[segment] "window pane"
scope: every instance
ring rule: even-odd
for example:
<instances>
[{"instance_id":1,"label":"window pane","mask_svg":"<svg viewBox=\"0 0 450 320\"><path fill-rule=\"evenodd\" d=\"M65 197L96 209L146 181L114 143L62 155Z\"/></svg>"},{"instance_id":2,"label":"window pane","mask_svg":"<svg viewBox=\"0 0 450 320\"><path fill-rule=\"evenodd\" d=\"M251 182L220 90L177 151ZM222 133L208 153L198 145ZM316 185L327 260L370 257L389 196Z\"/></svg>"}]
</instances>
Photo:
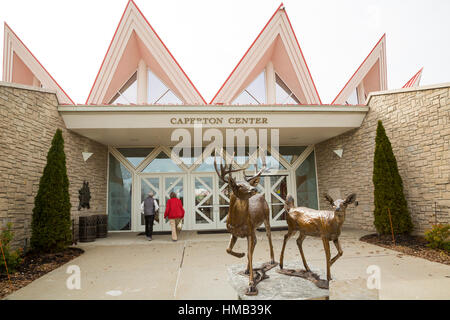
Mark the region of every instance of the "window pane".
<instances>
[{"instance_id":1,"label":"window pane","mask_svg":"<svg viewBox=\"0 0 450 320\"><path fill-rule=\"evenodd\" d=\"M179 99L153 72L148 68L148 102L151 104L183 104L182 100Z\"/></svg>"},{"instance_id":2,"label":"window pane","mask_svg":"<svg viewBox=\"0 0 450 320\"><path fill-rule=\"evenodd\" d=\"M155 102L155 104L183 104L183 103L170 89L168 92L163 95L160 99Z\"/></svg>"},{"instance_id":3,"label":"window pane","mask_svg":"<svg viewBox=\"0 0 450 320\"><path fill-rule=\"evenodd\" d=\"M146 173L171 172L183 172L183 170L179 167L163 152L161 152L142 172Z\"/></svg>"},{"instance_id":4,"label":"window pane","mask_svg":"<svg viewBox=\"0 0 450 320\"><path fill-rule=\"evenodd\" d=\"M257 100L256 100L249 94L245 91L243 91L232 103L232 104L239 105L255 104L259 104Z\"/></svg>"},{"instance_id":5,"label":"window pane","mask_svg":"<svg viewBox=\"0 0 450 320\"><path fill-rule=\"evenodd\" d=\"M150 70L148 70L148 102L152 104L165 93L168 89L166 85Z\"/></svg>"},{"instance_id":6,"label":"window pane","mask_svg":"<svg viewBox=\"0 0 450 320\"><path fill-rule=\"evenodd\" d=\"M132 163L134 167L136 167L152 152L154 148L117 148L117 149L126 159Z\"/></svg>"},{"instance_id":7,"label":"window pane","mask_svg":"<svg viewBox=\"0 0 450 320\"><path fill-rule=\"evenodd\" d=\"M357 105L358 103L358 97L356 88L355 88L352 93L346 101L347 104L353 105Z\"/></svg>"},{"instance_id":8,"label":"window pane","mask_svg":"<svg viewBox=\"0 0 450 320\"><path fill-rule=\"evenodd\" d=\"M177 153L176 154L187 167L189 167L194 163L196 158L192 156L196 155L195 154L194 148L190 147L186 149L186 154L184 154L184 150L183 148ZM171 152L173 148L174 147L170 147Z\"/></svg>"},{"instance_id":9,"label":"window pane","mask_svg":"<svg viewBox=\"0 0 450 320\"><path fill-rule=\"evenodd\" d=\"M304 162L300 166L296 171L297 200L298 206L309 207L309 208L318 209L317 192L316 180L315 161L315 156L313 151Z\"/></svg>"},{"instance_id":10,"label":"window pane","mask_svg":"<svg viewBox=\"0 0 450 320\"><path fill-rule=\"evenodd\" d=\"M266 162L266 166L270 174L270 169L277 170L286 170L286 168L273 156L269 153L268 153L265 158ZM258 165L258 169L260 169L262 166L262 160L259 156L257 160ZM251 167L254 168L254 166Z\"/></svg>"},{"instance_id":11,"label":"window pane","mask_svg":"<svg viewBox=\"0 0 450 320\"><path fill-rule=\"evenodd\" d=\"M280 146L278 152L282 155L285 160L291 164L300 156L307 147L305 146Z\"/></svg>"},{"instance_id":12,"label":"window pane","mask_svg":"<svg viewBox=\"0 0 450 320\"><path fill-rule=\"evenodd\" d=\"M236 98L231 104L266 104L266 95L265 74L265 70Z\"/></svg>"},{"instance_id":13,"label":"window pane","mask_svg":"<svg viewBox=\"0 0 450 320\"><path fill-rule=\"evenodd\" d=\"M111 102L111 104L136 104L137 102L137 73L135 73L119 91L113 98Z\"/></svg>"},{"instance_id":14,"label":"window pane","mask_svg":"<svg viewBox=\"0 0 450 320\"><path fill-rule=\"evenodd\" d=\"M281 79L277 74L275 74L276 78L276 103L281 104L300 104L300 102L298 99L287 86Z\"/></svg>"},{"instance_id":15,"label":"window pane","mask_svg":"<svg viewBox=\"0 0 450 320\"><path fill-rule=\"evenodd\" d=\"M202 162L194 171L199 172L215 172L214 163L214 157L210 155L205 159ZM222 163L224 162L220 156L217 156L216 160L218 168L219 168L221 162Z\"/></svg>"},{"instance_id":16,"label":"window pane","mask_svg":"<svg viewBox=\"0 0 450 320\"><path fill-rule=\"evenodd\" d=\"M132 183L132 175L111 153L109 156L109 176L108 199L108 224L109 230L131 230L131 205Z\"/></svg>"},{"instance_id":17,"label":"window pane","mask_svg":"<svg viewBox=\"0 0 450 320\"><path fill-rule=\"evenodd\" d=\"M265 75L265 70L247 87L247 91L261 103L261 104L266 103L266 96Z\"/></svg>"}]
</instances>

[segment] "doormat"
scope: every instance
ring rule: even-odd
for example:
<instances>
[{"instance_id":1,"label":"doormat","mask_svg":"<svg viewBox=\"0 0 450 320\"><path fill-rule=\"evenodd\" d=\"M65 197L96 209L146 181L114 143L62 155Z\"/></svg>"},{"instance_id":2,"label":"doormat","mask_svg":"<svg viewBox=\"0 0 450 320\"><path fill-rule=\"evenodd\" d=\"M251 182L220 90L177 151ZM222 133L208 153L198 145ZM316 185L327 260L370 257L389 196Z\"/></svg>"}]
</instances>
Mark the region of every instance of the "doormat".
<instances>
[{"instance_id":1,"label":"doormat","mask_svg":"<svg viewBox=\"0 0 450 320\"><path fill-rule=\"evenodd\" d=\"M171 231L155 231L151 234L154 235L167 235L171 234ZM136 235L139 236L145 235L145 232L141 232Z\"/></svg>"},{"instance_id":2,"label":"doormat","mask_svg":"<svg viewBox=\"0 0 450 320\"><path fill-rule=\"evenodd\" d=\"M196 234L217 234L230 233L226 230L200 230L196 232L198 233Z\"/></svg>"}]
</instances>

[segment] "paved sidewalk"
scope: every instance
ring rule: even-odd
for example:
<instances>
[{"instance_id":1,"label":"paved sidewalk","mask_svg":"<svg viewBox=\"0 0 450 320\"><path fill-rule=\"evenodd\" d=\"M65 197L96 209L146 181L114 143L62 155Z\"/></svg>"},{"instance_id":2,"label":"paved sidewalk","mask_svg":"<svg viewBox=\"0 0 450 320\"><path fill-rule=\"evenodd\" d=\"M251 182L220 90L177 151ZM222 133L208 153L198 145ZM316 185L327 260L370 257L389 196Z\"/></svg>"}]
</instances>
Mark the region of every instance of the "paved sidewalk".
<instances>
[{"instance_id":1,"label":"paved sidewalk","mask_svg":"<svg viewBox=\"0 0 450 320\"><path fill-rule=\"evenodd\" d=\"M228 282L227 275L227 266L241 263L246 265L246 258L239 259L225 253L230 234L217 234L199 235L195 232L183 231L179 242L172 242L169 235L156 235L151 243L136 233L110 233L108 238L89 243L80 243L79 247L84 249L85 253L61 267L36 280L27 286L6 297L6 299L236 299L237 295ZM368 277L366 271L369 266L376 265L381 268L381 282L380 299L450 299L450 267L445 265L401 254L401 253L362 242L357 239L366 232L357 230L344 230L341 239L344 255L332 266L332 274L334 279L342 280ZM321 240L309 237L304 242L304 252L311 268L325 268L325 258ZM268 242L264 232L258 232L258 242L255 249L254 262L264 262L269 260ZM81 290L69 290L66 286L66 281L70 275L66 272L68 265L78 265L81 271ZM302 268L301 261L295 238L291 238L286 249L285 262L295 262ZM276 260L278 261L285 231L272 232ZM246 252L246 240L239 239L235 247L235 251ZM333 245L333 256L336 251Z\"/></svg>"}]
</instances>

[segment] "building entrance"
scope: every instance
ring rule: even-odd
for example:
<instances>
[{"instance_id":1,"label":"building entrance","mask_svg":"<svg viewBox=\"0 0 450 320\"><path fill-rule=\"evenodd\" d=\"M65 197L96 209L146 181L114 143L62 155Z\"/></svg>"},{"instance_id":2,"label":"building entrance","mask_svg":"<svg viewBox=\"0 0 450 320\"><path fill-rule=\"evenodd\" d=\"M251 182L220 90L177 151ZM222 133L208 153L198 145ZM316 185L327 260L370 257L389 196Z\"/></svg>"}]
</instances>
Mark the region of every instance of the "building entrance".
<instances>
[{"instance_id":1,"label":"building entrance","mask_svg":"<svg viewBox=\"0 0 450 320\"><path fill-rule=\"evenodd\" d=\"M170 231L170 224L163 219L167 201L170 197L170 192L175 192L177 196L182 202L186 211L186 207L184 199L184 195L186 179L186 174L172 174L174 173L167 174L159 173L157 174L141 174L139 179L140 185L139 187L140 191L140 200L139 207L140 209L140 204L148 195L150 191L154 193L154 199L158 202L159 206L158 214L159 218L159 222L155 221L153 231ZM145 231L145 223L143 215L141 214L139 209L138 228L137 226L138 231Z\"/></svg>"},{"instance_id":2,"label":"building entrance","mask_svg":"<svg viewBox=\"0 0 450 320\"><path fill-rule=\"evenodd\" d=\"M220 180L214 168L214 157L211 150L204 150L201 158L176 158L172 161L170 148L160 146L144 148L116 148L110 147L108 189L109 231L145 231L144 219L140 209L142 202L151 190L159 205L159 222L155 222L154 231L170 231L170 225L164 221L164 214L171 191L175 192L182 202L185 210L183 230L200 230L225 229L230 199L230 191L227 184ZM270 150L266 156L268 170L264 172L257 187L260 193L264 194L269 206L272 227L286 226L286 213L284 209L284 201L288 193L293 194L297 205L318 208L317 191L317 183L315 171L315 158L313 146L303 147L280 147L279 151ZM245 171L236 172L236 179L242 179L243 175L252 176L257 168L261 168L261 161L255 154L241 158L235 157L234 169L246 168ZM218 162L233 158L224 150L219 150ZM251 158L255 158L257 165L249 165Z\"/></svg>"}]
</instances>

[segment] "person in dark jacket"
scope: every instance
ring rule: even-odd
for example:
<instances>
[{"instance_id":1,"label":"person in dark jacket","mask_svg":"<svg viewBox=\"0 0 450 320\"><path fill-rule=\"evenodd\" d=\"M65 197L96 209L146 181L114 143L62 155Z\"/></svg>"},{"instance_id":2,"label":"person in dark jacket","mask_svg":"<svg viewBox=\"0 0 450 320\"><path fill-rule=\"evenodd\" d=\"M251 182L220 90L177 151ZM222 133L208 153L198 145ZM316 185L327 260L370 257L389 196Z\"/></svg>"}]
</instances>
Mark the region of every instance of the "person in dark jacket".
<instances>
[{"instance_id":1,"label":"person in dark jacket","mask_svg":"<svg viewBox=\"0 0 450 320\"><path fill-rule=\"evenodd\" d=\"M177 198L176 192L170 192L170 198L167 202L165 211L164 218L170 220L171 229L172 233L172 241L177 241L179 233L181 230L181 221L184 217L185 211L182 204L181 200Z\"/></svg>"},{"instance_id":2,"label":"person in dark jacket","mask_svg":"<svg viewBox=\"0 0 450 320\"><path fill-rule=\"evenodd\" d=\"M150 192L147 198L143 201L142 205L144 214L145 224L145 233L148 240L150 241L152 240L153 226L156 212L159 209L157 201L152 197L154 196L153 192Z\"/></svg>"}]
</instances>

